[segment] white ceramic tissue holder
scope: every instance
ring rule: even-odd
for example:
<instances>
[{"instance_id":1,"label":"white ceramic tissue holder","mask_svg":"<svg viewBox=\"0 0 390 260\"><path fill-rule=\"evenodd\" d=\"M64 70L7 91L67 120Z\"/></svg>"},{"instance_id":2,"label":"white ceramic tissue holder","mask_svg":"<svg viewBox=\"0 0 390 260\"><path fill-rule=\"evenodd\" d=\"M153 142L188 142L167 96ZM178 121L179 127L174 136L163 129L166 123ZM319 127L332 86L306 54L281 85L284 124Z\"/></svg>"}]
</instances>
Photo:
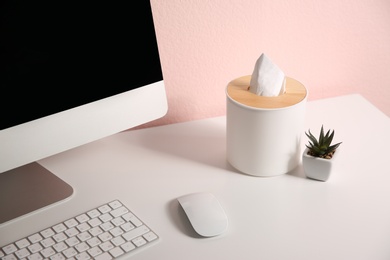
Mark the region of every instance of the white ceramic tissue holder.
<instances>
[{"instance_id":1,"label":"white ceramic tissue holder","mask_svg":"<svg viewBox=\"0 0 390 260\"><path fill-rule=\"evenodd\" d=\"M292 78L286 77L285 88L285 92L280 95L271 97L265 96L261 96L254 94L249 91L251 75L238 78L231 81L226 88L227 102L227 123L226 127L227 133L227 160L233 167L242 172L250 175L259 176L275 176L287 173L295 168L300 162L301 153L300 146L302 133L304 129L305 109L307 97L307 90L304 85Z\"/></svg>"}]
</instances>

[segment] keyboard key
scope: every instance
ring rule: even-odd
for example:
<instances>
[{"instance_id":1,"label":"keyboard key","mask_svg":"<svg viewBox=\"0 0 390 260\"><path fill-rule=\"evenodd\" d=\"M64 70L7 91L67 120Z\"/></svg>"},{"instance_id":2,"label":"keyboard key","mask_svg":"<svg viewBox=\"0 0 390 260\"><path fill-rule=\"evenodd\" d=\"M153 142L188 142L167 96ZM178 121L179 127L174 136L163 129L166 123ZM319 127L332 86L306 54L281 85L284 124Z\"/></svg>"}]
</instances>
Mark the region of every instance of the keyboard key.
<instances>
[{"instance_id":1,"label":"keyboard key","mask_svg":"<svg viewBox=\"0 0 390 260\"><path fill-rule=\"evenodd\" d=\"M150 231L150 232L147 233L142 236L150 242L158 238L156 234Z\"/></svg>"},{"instance_id":2,"label":"keyboard key","mask_svg":"<svg viewBox=\"0 0 390 260\"><path fill-rule=\"evenodd\" d=\"M131 230L135 228L135 227L132 223L128 222L124 223L126 224L121 225L121 228L126 232Z\"/></svg>"},{"instance_id":3,"label":"keyboard key","mask_svg":"<svg viewBox=\"0 0 390 260\"><path fill-rule=\"evenodd\" d=\"M24 248L20 250L16 252L15 251L15 255L21 259L22 259L28 256L29 255L30 255L29 249L28 251L26 248Z\"/></svg>"},{"instance_id":4,"label":"keyboard key","mask_svg":"<svg viewBox=\"0 0 390 260\"><path fill-rule=\"evenodd\" d=\"M112 235L114 237L116 237L124 233L124 232L120 227L116 227L114 228L109 231Z\"/></svg>"},{"instance_id":5,"label":"keyboard key","mask_svg":"<svg viewBox=\"0 0 390 260\"><path fill-rule=\"evenodd\" d=\"M89 220L89 218L87 214L82 214L78 216L77 215L76 219L79 223L83 223Z\"/></svg>"},{"instance_id":6,"label":"keyboard key","mask_svg":"<svg viewBox=\"0 0 390 260\"><path fill-rule=\"evenodd\" d=\"M101 242L101 241L98 237L94 237L92 238L88 240L87 241L87 242L91 248L92 247L99 245Z\"/></svg>"},{"instance_id":7,"label":"keyboard key","mask_svg":"<svg viewBox=\"0 0 390 260\"><path fill-rule=\"evenodd\" d=\"M9 255L7 254L12 254L12 253L17 251L17 247L13 244L9 244L11 245L8 245L2 248L5 253L5 254Z\"/></svg>"},{"instance_id":8,"label":"keyboard key","mask_svg":"<svg viewBox=\"0 0 390 260\"><path fill-rule=\"evenodd\" d=\"M51 247L47 247L49 248L45 248L39 252L45 257L46 258L47 258L55 254L56 253L54 249Z\"/></svg>"},{"instance_id":9,"label":"keyboard key","mask_svg":"<svg viewBox=\"0 0 390 260\"><path fill-rule=\"evenodd\" d=\"M104 252L100 249L101 248L97 246L95 247L94 247L88 250L88 253L93 257L94 257L103 253Z\"/></svg>"},{"instance_id":10,"label":"keyboard key","mask_svg":"<svg viewBox=\"0 0 390 260\"><path fill-rule=\"evenodd\" d=\"M119 246L126 242L122 236L119 236L114 238L110 241L116 246Z\"/></svg>"},{"instance_id":11,"label":"keyboard key","mask_svg":"<svg viewBox=\"0 0 390 260\"><path fill-rule=\"evenodd\" d=\"M132 242L138 247L139 247L147 243L145 239L142 237L138 237L132 240Z\"/></svg>"},{"instance_id":12,"label":"keyboard key","mask_svg":"<svg viewBox=\"0 0 390 260\"><path fill-rule=\"evenodd\" d=\"M110 202L109 205L112 209L114 209L118 208L122 206L122 203L117 200Z\"/></svg>"},{"instance_id":13,"label":"keyboard key","mask_svg":"<svg viewBox=\"0 0 390 260\"><path fill-rule=\"evenodd\" d=\"M101 214L99 211L100 210L94 209L90 211L86 214L92 219L93 219L97 217Z\"/></svg>"},{"instance_id":14,"label":"keyboard key","mask_svg":"<svg viewBox=\"0 0 390 260\"><path fill-rule=\"evenodd\" d=\"M109 253L104 253L100 255L95 258L95 260L109 260L113 259Z\"/></svg>"},{"instance_id":15,"label":"keyboard key","mask_svg":"<svg viewBox=\"0 0 390 260\"><path fill-rule=\"evenodd\" d=\"M126 223L124 219L120 217L116 218L111 221L115 226L120 226Z\"/></svg>"},{"instance_id":16,"label":"keyboard key","mask_svg":"<svg viewBox=\"0 0 390 260\"><path fill-rule=\"evenodd\" d=\"M95 227L100 225L101 223L102 225L102 221L98 218L94 218L89 221L88 222L91 227ZM98 214L97 216L99 216Z\"/></svg>"},{"instance_id":17,"label":"keyboard key","mask_svg":"<svg viewBox=\"0 0 390 260\"><path fill-rule=\"evenodd\" d=\"M63 231L67 229L67 227L62 223L59 224L54 226L53 225L53 230L57 233L63 232Z\"/></svg>"},{"instance_id":18,"label":"keyboard key","mask_svg":"<svg viewBox=\"0 0 390 260\"><path fill-rule=\"evenodd\" d=\"M18 259L15 255L11 254L9 255L8 255L2 258L2 260L18 260Z\"/></svg>"},{"instance_id":19,"label":"keyboard key","mask_svg":"<svg viewBox=\"0 0 390 260\"><path fill-rule=\"evenodd\" d=\"M83 242L81 243L80 243L75 246L76 250L80 253L89 250L87 249L91 249L90 248L87 243Z\"/></svg>"},{"instance_id":20,"label":"keyboard key","mask_svg":"<svg viewBox=\"0 0 390 260\"><path fill-rule=\"evenodd\" d=\"M113 237L109 232L105 232L101 234L97 237L102 241L103 242L104 242L112 239Z\"/></svg>"},{"instance_id":21,"label":"keyboard key","mask_svg":"<svg viewBox=\"0 0 390 260\"><path fill-rule=\"evenodd\" d=\"M104 215L99 216L99 219L104 222L107 222L113 219L114 218L110 215L112 214L106 213L102 214Z\"/></svg>"},{"instance_id":22,"label":"keyboard key","mask_svg":"<svg viewBox=\"0 0 390 260\"><path fill-rule=\"evenodd\" d=\"M76 236L76 235L80 233L77 229L76 227L73 227L69 229L65 231L64 231L67 236L70 237Z\"/></svg>"},{"instance_id":23,"label":"keyboard key","mask_svg":"<svg viewBox=\"0 0 390 260\"><path fill-rule=\"evenodd\" d=\"M107 241L99 245L100 248L104 251L105 251L105 252L110 250L114 248L113 244L109 241Z\"/></svg>"},{"instance_id":24,"label":"keyboard key","mask_svg":"<svg viewBox=\"0 0 390 260\"><path fill-rule=\"evenodd\" d=\"M108 231L112 229L113 227L114 229L114 225L110 222L105 222L107 223L102 223L104 224L100 225L100 228L104 231Z\"/></svg>"},{"instance_id":25,"label":"keyboard key","mask_svg":"<svg viewBox=\"0 0 390 260\"><path fill-rule=\"evenodd\" d=\"M52 238L58 243L62 241L63 241L68 238L62 231L61 233L53 235L53 236Z\"/></svg>"},{"instance_id":26,"label":"keyboard key","mask_svg":"<svg viewBox=\"0 0 390 260\"><path fill-rule=\"evenodd\" d=\"M28 237L28 238L31 243L35 243L42 240L43 239L41 235L38 233L35 234Z\"/></svg>"},{"instance_id":27,"label":"keyboard key","mask_svg":"<svg viewBox=\"0 0 390 260\"><path fill-rule=\"evenodd\" d=\"M72 237L70 238L66 240L65 239L66 244L70 247L72 247L79 243L80 241L76 238L78 237Z\"/></svg>"},{"instance_id":28,"label":"keyboard key","mask_svg":"<svg viewBox=\"0 0 390 260\"><path fill-rule=\"evenodd\" d=\"M146 226L143 225L130 231L122 235L128 241L130 241L137 237L142 235L150 231Z\"/></svg>"},{"instance_id":29,"label":"keyboard key","mask_svg":"<svg viewBox=\"0 0 390 260\"><path fill-rule=\"evenodd\" d=\"M95 227L91 229L90 228L89 232L91 235L96 237L97 236L102 233L103 233L103 230L99 227Z\"/></svg>"},{"instance_id":30,"label":"keyboard key","mask_svg":"<svg viewBox=\"0 0 390 260\"><path fill-rule=\"evenodd\" d=\"M89 232L85 231L87 232L84 232L80 234L77 235L77 238L81 241L85 241L91 238L92 238L92 237Z\"/></svg>"},{"instance_id":31,"label":"keyboard key","mask_svg":"<svg viewBox=\"0 0 390 260\"><path fill-rule=\"evenodd\" d=\"M88 253L84 252L82 253L81 253L75 256L76 259L79 260L86 260L91 259L91 258Z\"/></svg>"},{"instance_id":32,"label":"keyboard key","mask_svg":"<svg viewBox=\"0 0 390 260\"><path fill-rule=\"evenodd\" d=\"M107 212L111 211L111 209L109 205L104 205L98 208L98 210L103 214L107 213Z\"/></svg>"},{"instance_id":33,"label":"keyboard key","mask_svg":"<svg viewBox=\"0 0 390 260\"><path fill-rule=\"evenodd\" d=\"M47 238L41 241L41 244L46 248L51 246L55 244L55 240L54 242L53 238L49 237L50 238Z\"/></svg>"},{"instance_id":34,"label":"keyboard key","mask_svg":"<svg viewBox=\"0 0 390 260\"><path fill-rule=\"evenodd\" d=\"M127 242L122 245L121 244L121 248L126 252L129 252L135 249L136 247L131 242Z\"/></svg>"},{"instance_id":35,"label":"keyboard key","mask_svg":"<svg viewBox=\"0 0 390 260\"><path fill-rule=\"evenodd\" d=\"M26 247L30 245L30 242L25 238L20 240L16 242L15 241L16 246L21 249Z\"/></svg>"},{"instance_id":36,"label":"keyboard key","mask_svg":"<svg viewBox=\"0 0 390 260\"><path fill-rule=\"evenodd\" d=\"M50 260L66 260L66 258L60 253L58 253L50 257Z\"/></svg>"},{"instance_id":37,"label":"keyboard key","mask_svg":"<svg viewBox=\"0 0 390 260\"><path fill-rule=\"evenodd\" d=\"M131 213L128 213L122 216L126 221L131 221L134 225L138 227L142 225L142 223L136 216Z\"/></svg>"},{"instance_id":38,"label":"keyboard key","mask_svg":"<svg viewBox=\"0 0 390 260\"><path fill-rule=\"evenodd\" d=\"M41 230L41 235L45 238L51 237L51 236L55 234L55 232L50 228L47 229L42 231Z\"/></svg>"},{"instance_id":39,"label":"keyboard key","mask_svg":"<svg viewBox=\"0 0 390 260\"><path fill-rule=\"evenodd\" d=\"M62 252L65 256L65 257L70 258L76 255L77 253L76 248L75 250L72 246L71 248L69 248L65 250Z\"/></svg>"},{"instance_id":40,"label":"keyboard key","mask_svg":"<svg viewBox=\"0 0 390 260\"><path fill-rule=\"evenodd\" d=\"M39 253L35 253L31 255L28 257L28 260L43 260L43 258Z\"/></svg>"},{"instance_id":41,"label":"keyboard key","mask_svg":"<svg viewBox=\"0 0 390 260\"><path fill-rule=\"evenodd\" d=\"M111 215L115 218L120 216L124 214L129 212L127 208L123 207L120 207L110 212Z\"/></svg>"},{"instance_id":42,"label":"keyboard key","mask_svg":"<svg viewBox=\"0 0 390 260\"><path fill-rule=\"evenodd\" d=\"M88 230L92 227L87 223L83 223L79 225L78 224L77 228L79 232L83 232Z\"/></svg>"},{"instance_id":43,"label":"keyboard key","mask_svg":"<svg viewBox=\"0 0 390 260\"><path fill-rule=\"evenodd\" d=\"M69 228L71 228L77 226L79 223L73 218L71 219L70 219L64 222L65 225Z\"/></svg>"},{"instance_id":44,"label":"keyboard key","mask_svg":"<svg viewBox=\"0 0 390 260\"><path fill-rule=\"evenodd\" d=\"M55 252L60 252L68 248L68 247L64 242L60 242L60 243L53 245L53 248L57 251Z\"/></svg>"},{"instance_id":45,"label":"keyboard key","mask_svg":"<svg viewBox=\"0 0 390 260\"><path fill-rule=\"evenodd\" d=\"M111 255L115 258L116 258L124 254L124 252L120 247L116 247L109 251Z\"/></svg>"},{"instance_id":46,"label":"keyboard key","mask_svg":"<svg viewBox=\"0 0 390 260\"><path fill-rule=\"evenodd\" d=\"M31 245L27 248L29 249L32 254L33 252L33 254L38 252L44 248L39 244L41 243L36 243Z\"/></svg>"}]
</instances>

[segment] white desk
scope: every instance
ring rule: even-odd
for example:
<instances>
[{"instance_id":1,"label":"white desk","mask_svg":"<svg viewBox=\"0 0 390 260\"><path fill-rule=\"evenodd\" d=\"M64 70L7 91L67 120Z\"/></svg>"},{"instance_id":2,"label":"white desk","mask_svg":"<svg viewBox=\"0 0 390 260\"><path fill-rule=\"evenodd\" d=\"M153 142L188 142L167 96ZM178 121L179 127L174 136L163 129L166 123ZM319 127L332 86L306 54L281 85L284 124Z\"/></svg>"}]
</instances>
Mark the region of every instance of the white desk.
<instances>
[{"instance_id":1,"label":"white desk","mask_svg":"<svg viewBox=\"0 0 390 260\"><path fill-rule=\"evenodd\" d=\"M341 161L327 183L306 179L301 166L286 175L264 178L241 174L228 165L225 156L225 117L221 117L121 133L41 161L41 163L73 186L76 192L70 200L0 227L0 244L5 244L118 197L161 236L161 241L150 248L132 256L131 259L319 259L390 260L390 172L389 167L390 119L358 94L308 102L305 130L310 129L317 133L322 123L326 129L335 129L335 141L343 141L339 157ZM200 191L209 191L215 194L227 213L229 220L229 230L222 236L207 239L196 236L175 198L185 194ZM307 140L303 133L302 147Z\"/></svg>"}]
</instances>

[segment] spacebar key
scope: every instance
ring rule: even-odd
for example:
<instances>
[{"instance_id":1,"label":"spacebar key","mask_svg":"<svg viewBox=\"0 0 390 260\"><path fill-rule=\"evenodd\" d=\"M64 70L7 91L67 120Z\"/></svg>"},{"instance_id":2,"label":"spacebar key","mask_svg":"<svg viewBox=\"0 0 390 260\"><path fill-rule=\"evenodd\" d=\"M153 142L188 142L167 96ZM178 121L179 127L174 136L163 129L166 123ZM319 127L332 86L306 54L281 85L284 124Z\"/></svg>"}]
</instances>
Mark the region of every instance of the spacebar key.
<instances>
[{"instance_id":1,"label":"spacebar key","mask_svg":"<svg viewBox=\"0 0 390 260\"><path fill-rule=\"evenodd\" d=\"M142 225L122 235L127 241L131 241L133 239L150 231L150 229L144 225Z\"/></svg>"}]
</instances>

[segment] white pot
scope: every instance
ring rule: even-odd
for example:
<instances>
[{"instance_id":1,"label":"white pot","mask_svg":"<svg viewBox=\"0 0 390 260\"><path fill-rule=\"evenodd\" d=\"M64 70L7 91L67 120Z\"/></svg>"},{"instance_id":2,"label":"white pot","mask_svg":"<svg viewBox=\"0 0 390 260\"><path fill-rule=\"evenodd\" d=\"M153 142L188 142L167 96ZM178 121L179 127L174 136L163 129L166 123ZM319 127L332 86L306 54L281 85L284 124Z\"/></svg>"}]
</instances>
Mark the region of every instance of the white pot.
<instances>
[{"instance_id":1,"label":"white pot","mask_svg":"<svg viewBox=\"0 0 390 260\"><path fill-rule=\"evenodd\" d=\"M338 148L331 159L326 159L312 156L307 154L307 153L309 149L307 148L303 151L302 158L302 162L305 174L307 177L313 179L326 182L329 178L331 173L334 166L335 161L338 156L340 147Z\"/></svg>"}]
</instances>

